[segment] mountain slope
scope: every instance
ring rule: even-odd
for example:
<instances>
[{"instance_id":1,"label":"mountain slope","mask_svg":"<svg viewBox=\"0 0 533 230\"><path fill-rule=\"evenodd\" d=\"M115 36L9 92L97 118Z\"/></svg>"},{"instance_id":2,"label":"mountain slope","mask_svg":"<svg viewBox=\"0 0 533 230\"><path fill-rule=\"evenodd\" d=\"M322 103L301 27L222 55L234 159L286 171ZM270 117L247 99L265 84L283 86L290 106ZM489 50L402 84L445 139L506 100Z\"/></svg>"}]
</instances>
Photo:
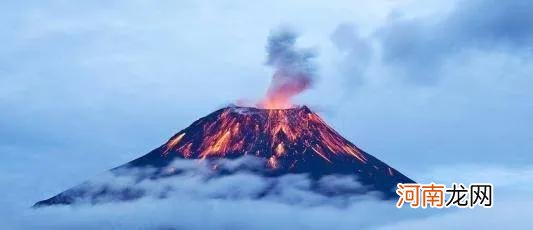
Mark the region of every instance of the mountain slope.
<instances>
[{"instance_id":1,"label":"mountain slope","mask_svg":"<svg viewBox=\"0 0 533 230\"><path fill-rule=\"evenodd\" d=\"M378 191L383 193L385 198L395 197L394 189L397 183L412 183L413 181L391 167L364 151L345 139L329 126L316 114L309 110L306 106L288 109L261 109L245 107L229 107L218 110L194 122L190 126L176 134L164 144L145 155L126 164L111 170L117 172L123 169L140 168L156 168L155 176L162 171L167 170L167 166L177 159L192 159L200 160L233 159L245 156L253 156L265 160L264 168L250 169L263 176L272 177L295 173L300 174L307 174L314 179L319 179L326 175L353 175L371 191ZM68 190L49 199L38 202L36 206L73 203L79 197L88 196L82 186ZM140 195L132 191L120 191L116 196L123 200L134 199ZM100 193L105 194L110 192L104 189ZM225 173L221 170L219 174Z\"/></svg>"}]
</instances>

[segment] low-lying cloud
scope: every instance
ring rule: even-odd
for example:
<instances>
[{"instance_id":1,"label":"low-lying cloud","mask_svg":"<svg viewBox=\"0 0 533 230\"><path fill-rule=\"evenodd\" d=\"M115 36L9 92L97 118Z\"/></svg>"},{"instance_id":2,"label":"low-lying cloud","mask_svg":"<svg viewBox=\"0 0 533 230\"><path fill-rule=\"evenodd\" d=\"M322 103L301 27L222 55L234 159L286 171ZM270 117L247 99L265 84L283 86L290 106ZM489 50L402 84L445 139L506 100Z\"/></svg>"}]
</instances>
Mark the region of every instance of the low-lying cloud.
<instances>
[{"instance_id":1,"label":"low-lying cloud","mask_svg":"<svg viewBox=\"0 0 533 230\"><path fill-rule=\"evenodd\" d=\"M211 199L238 200L248 199L252 200L257 199L293 205L293 204L309 206L320 205L345 206L350 203L358 200L371 199L379 200L381 195L377 192L368 192L366 188L358 182L356 176L340 175L329 175L316 180L311 180L307 174L291 174L274 177L264 177L256 171L266 164L263 159L247 156L233 160L221 159L216 161L184 160L180 159L176 160L161 170L154 168L119 168L110 172L103 173L97 177L71 189L66 191L65 195L75 197L74 204L79 205L86 205L136 199L140 198L165 199L177 196L194 200Z\"/></svg>"},{"instance_id":2,"label":"low-lying cloud","mask_svg":"<svg viewBox=\"0 0 533 230\"><path fill-rule=\"evenodd\" d=\"M495 182L495 200L493 209L476 208L472 209L411 209L407 208L397 209L394 201L383 201L372 195L362 196L327 196L311 191L309 187L311 183L305 175L289 175L275 179L259 177L245 169L258 162L245 158L237 160L218 162L220 169L235 172L231 175L220 177L212 175L212 165L194 161L176 161L164 173L171 173L175 170L184 170L181 174L156 180L138 180L153 173L153 170L127 170L112 174L103 174L91 181L95 185L107 184L119 190L125 186L133 186L144 191L144 196L138 199L125 202L109 199L99 203L82 202L69 206L60 205L35 209L28 208L14 212L4 212L5 221L0 224L1 229L93 229L97 228L116 229L310 229L407 229L446 226L453 221L455 229L470 229L475 226L506 226L522 228L531 224L516 218L525 216L533 201L524 190L515 191L518 182L512 180L508 183ZM522 175L529 178L531 172L530 168L519 169L474 165L466 165L458 168L442 167L436 168L420 178L447 183L451 181L468 183L472 180L487 180L498 175ZM352 177L330 176L318 182L323 186L330 188L357 188L361 186ZM258 193L270 186L274 192L258 197ZM482 174L477 172L484 169Z\"/></svg>"},{"instance_id":3,"label":"low-lying cloud","mask_svg":"<svg viewBox=\"0 0 533 230\"><path fill-rule=\"evenodd\" d=\"M429 215L429 213L419 213L414 210L399 210L395 208L394 201L385 201L378 198L377 194L357 195L325 195L310 187L317 186L330 191L358 189L362 187L352 176L327 176L316 182L311 181L306 175L289 175L270 178L251 173L245 169L258 162L254 157L235 160L224 160L216 162L217 168L234 172L229 175L223 176L213 175L212 164L204 161L178 160L165 169L158 180L140 179L154 174L154 169L138 170L122 170L112 173L105 173L81 186L97 195L103 185L109 191L121 191L126 188L137 191L143 194L140 198L126 202L118 200L112 195L102 196L97 199L80 199L72 206L59 205L25 210L24 215L14 217L4 224L9 229L14 228L93 229L91 228L176 229L321 229L332 227L339 229L367 228L421 215ZM388 213L387 218L383 218L381 213ZM167 176L176 172L181 172L177 175Z\"/></svg>"}]
</instances>

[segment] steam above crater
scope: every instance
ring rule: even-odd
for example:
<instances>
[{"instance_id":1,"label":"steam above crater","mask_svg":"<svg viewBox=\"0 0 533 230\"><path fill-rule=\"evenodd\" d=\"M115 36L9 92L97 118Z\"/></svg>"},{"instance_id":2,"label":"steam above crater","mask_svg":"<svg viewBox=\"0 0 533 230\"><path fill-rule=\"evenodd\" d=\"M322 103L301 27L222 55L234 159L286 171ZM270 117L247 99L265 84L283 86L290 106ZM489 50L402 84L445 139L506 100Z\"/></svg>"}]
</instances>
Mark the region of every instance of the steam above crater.
<instances>
[{"instance_id":1,"label":"steam above crater","mask_svg":"<svg viewBox=\"0 0 533 230\"><path fill-rule=\"evenodd\" d=\"M293 106L291 99L312 86L315 76L316 67L313 60L316 56L316 52L312 49L295 47L298 35L295 31L288 28L280 28L272 32L269 37L266 48L267 54L267 59L266 64L274 68L274 73L265 97L258 103L258 107L262 108L277 109L290 108Z\"/></svg>"}]
</instances>

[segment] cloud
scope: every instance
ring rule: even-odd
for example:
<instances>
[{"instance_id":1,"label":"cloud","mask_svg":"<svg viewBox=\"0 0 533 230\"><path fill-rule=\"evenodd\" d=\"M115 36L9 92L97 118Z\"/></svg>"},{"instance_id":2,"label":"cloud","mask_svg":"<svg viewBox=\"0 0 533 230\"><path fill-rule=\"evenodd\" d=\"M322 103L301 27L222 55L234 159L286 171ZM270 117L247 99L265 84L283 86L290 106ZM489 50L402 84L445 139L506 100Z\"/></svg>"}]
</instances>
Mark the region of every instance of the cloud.
<instances>
[{"instance_id":1,"label":"cloud","mask_svg":"<svg viewBox=\"0 0 533 230\"><path fill-rule=\"evenodd\" d=\"M467 184L474 183L492 183L494 187L494 206L490 209L477 208L471 209L459 209L440 215L435 215L407 220L402 220L396 223L388 224L384 226L380 226L376 229L449 229L449 225L453 223L454 229L531 229L533 224L529 219L530 213L533 212L533 199L530 194L533 190L533 168L531 165L522 167L507 167L500 165L459 164L452 166L436 166L424 173L421 173L421 180L425 183L432 181L449 185L454 182Z\"/></svg>"},{"instance_id":2,"label":"cloud","mask_svg":"<svg viewBox=\"0 0 533 230\"><path fill-rule=\"evenodd\" d=\"M133 202L121 203L110 203L92 206L86 206L70 207L62 206L29 211L25 210L21 215L1 224L8 229L26 229L30 228L61 229L75 228L80 229L91 229L100 227L118 229L273 229L322 229L334 226L335 229L362 229L393 222L405 218L410 218L409 213L417 213L413 210L399 210L395 208L393 203L381 202L373 200L360 201L344 208L325 205L305 206L261 200L242 199L238 200L216 199L192 199L188 197L173 196L165 199L144 198ZM383 213L387 213L387 218L383 218Z\"/></svg>"},{"instance_id":3,"label":"cloud","mask_svg":"<svg viewBox=\"0 0 533 230\"><path fill-rule=\"evenodd\" d=\"M529 1L515 0L505 1L483 0L458 1L452 11L443 17L410 18L404 17L400 14L393 17L381 28L376 31L376 38L382 49L382 61L387 64L391 64L406 70L410 80L421 83L430 83L436 80L443 64L450 58L471 50L498 51L502 50L520 55L530 54L533 48L533 18L529 15L533 10L533 3Z\"/></svg>"},{"instance_id":4,"label":"cloud","mask_svg":"<svg viewBox=\"0 0 533 230\"><path fill-rule=\"evenodd\" d=\"M425 218L421 218L409 220L401 221L397 223L378 227L377 229L450 229L450 224L455 229L531 229L533 225L530 220L530 214L533 210L533 199L527 195L523 194L512 199L508 197L499 200L492 209L483 209L479 208L471 209L463 209L441 215L436 215Z\"/></svg>"},{"instance_id":5,"label":"cloud","mask_svg":"<svg viewBox=\"0 0 533 230\"><path fill-rule=\"evenodd\" d=\"M499 193L504 192L511 194L516 191L533 191L533 167L529 165L524 166L506 167L502 165L494 164L485 164L461 163L453 166L439 165L434 166L426 172L419 173L419 180L428 183L432 181L445 184L458 183L489 183L493 184Z\"/></svg>"},{"instance_id":6,"label":"cloud","mask_svg":"<svg viewBox=\"0 0 533 230\"><path fill-rule=\"evenodd\" d=\"M354 176L339 176L333 175L324 177L317 181L310 180L306 174L298 174L275 177L264 177L256 172L266 165L266 160L254 157L246 156L233 160L220 159L215 161L176 160L163 169L151 168L120 168L107 172L64 192L60 196L72 201L76 204L93 204L136 199L143 197L160 198L166 198L176 196L194 199L206 199L216 198L232 200L249 199L261 199L290 204L315 205L342 205L354 200L379 198L379 193L370 193L363 195L352 193L366 191L365 187L358 182Z\"/></svg>"},{"instance_id":7,"label":"cloud","mask_svg":"<svg viewBox=\"0 0 533 230\"><path fill-rule=\"evenodd\" d=\"M179 160L161 172L160 179L140 179L154 173L154 169L138 169L128 170L122 169L114 173L105 173L81 186L90 191L86 198L101 193L103 186L110 194L118 194L126 188L145 194L137 199L125 202L116 200L116 196L101 196L96 200L80 199L76 204L68 206L63 205L21 210L17 215L5 214L10 216L1 226L8 229L46 228L63 229L73 228L88 229L99 227L121 229L127 228L132 229L268 229L274 228L283 229L322 229L328 226L333 226L337 229L367 228L405 219L431 215L433 212L422 212L415 210L400 210L395 208L394 201L381 200L372 195L325 195L312 188L321 187L329 191L361 188L361 185L350 176L328 176L315 183L302 174L288 175L274 178L264 177L248 172L238 165L248 166L255 165L258 159L249 158L236 160L223 160L215 162ZM219 169L237 170L233 174L222 176L214 175L212 168L216 164ZM385 220L380 213L388 213Z\"/></svg>"},{"instance_id":8,"label":"cloud","mask_svg":"<svg viewBox=\"0 0 533 230\"><path fill-rule=\"evenodd\" d=\"M494 205L492 209L475 208L471 209L396 209L394 201L377 200L372 196L352 196L346 197L326 196L310 191L310 182L304 175L291 175L272 180L245 172L221 177L205 177L210 173L211 164L202 165L195 161L178 161L171 167L181 167L186 173L156 181L148 180L138 181L121 178L128 174L137 177L146 175L142 170L123 171L120 176L105 174L109 177L101 177L100 183L111 183L118 188L122 186L134 186L144 189L147 195L139 199L126 202L109 201L92 205L81 203L70 206L55 206L36 209L26 209L8 213L2 213L6 220L0 226L6 229L26 229L30 228L59 229L91 229L95 228L132 229L280 229L322 229L326 228L345 229L418 229L432 227L439 229L453 224L456 229L470 229L474 227L497 227L510 226L516 228L526 228L532 224L528 222L527 213L533 209L533 202L527 190L514 190L515 186L523 182L517 181L503 184L495 181ZM451 172L454 181L469 183L472 174L484 167L486 178L508 172L513 174L530 176L531 172L530 167L519 169L501 166L479 165L457 167L443 166L427 172L424 177L434 180L446 181L445 176ZM329 187L356 187L361 186L348 177L329 176L318 182ZM232 170L239 164L248 164L241 160L240 162L231 161L217 162ZM271 188L271 193L258 199L257 194L267 188Z\"/></svg>"},{"instance_id":9,"label":"cloud","mask_svg":"<svg viewBox=\"0 0 533 230\"><path fill-rule=\"evenodd\" d=\"M418 161L404 160L407 154L427 164L452 163L458 161L484 163L498 161L520 165L532 159L529 153L531 135L523 129L530 123L525 117L533 114L531 102L533 95L527 87L533 83L529 73L533 70L532 42L533 24L526 12L533 11L530 3L526 1L475 1L413 1L413 7L398 7L378 25L370 26L361 21L354 20L351 24L341 23L331 34L331 40L337 49L333 56L332 71L339 80L336 87L322 94L338 96L337 104L333 104L335 116L327 114L326 119L337 116L337 122L333 122L341 133L369 152L397 167L419 168ZM371 53L361 52L367 49L357 47L371 47ZM367 55L357 56L357 51ZM502 152L506 153L506 157L501 157ZM335 92L341 95L328 93Z\"/></svg>"},{"instance_id":10,"label":"cloud","mask_svg":"<svg viewBox=\"0 0 533 230\"><path fill-rule=\"evenodd\" d=\"M336 48L340 51L341 59L341 63L339 63L340 70L339 71L347 81L350 86L357 86L364 83L364 73L370 62L374 54L374 51L369 38L364 37L360 34L356 25L347 23L339 24L330 37Z\"/></svg>"},{"instance_id":11,"label":"cloud","mask_svg":"<svg viewBox=\"0 0 533 230\"><path fill-rule=\"evenodd\" d=\"M331 35L333 43L341 52L344 57L339 65L347 79L358 79L352 82L351 86L359 86L365 78L361 76L374 57L383 68L391 67L394 77L403 76L407 82L426 84L436 83L446 69L455 67L444 67L451 60L470 55L474 52L479 51L483 53L496 52L502 52L507 53L530 60L533 49L533 18L529 16L533 9L533 2L518 0L503 1L485 0L464 1L459 0L451 11L442 15L416 16L398 9L390 14L389 18L380 26L374 29L370 36L364 37L359 34L356 25L343 23L338 26ZM379 47L375 52L372 48L372 43Z\"/></svg>"}]
</instances>

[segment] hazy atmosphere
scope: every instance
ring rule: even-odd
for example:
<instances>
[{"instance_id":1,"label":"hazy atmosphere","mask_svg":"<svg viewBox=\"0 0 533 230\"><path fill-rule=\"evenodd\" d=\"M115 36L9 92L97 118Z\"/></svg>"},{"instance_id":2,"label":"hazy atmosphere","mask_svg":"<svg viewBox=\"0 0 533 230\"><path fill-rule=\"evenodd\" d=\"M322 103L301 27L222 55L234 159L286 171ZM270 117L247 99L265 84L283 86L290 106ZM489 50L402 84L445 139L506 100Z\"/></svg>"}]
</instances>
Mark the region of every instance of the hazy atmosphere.
<instances>
[{"instance_id":1,"label":"hazy atmosphere","mask_svg":"<svg viewBox=\"0 0 533 230\"><path fill-rule=\"evenodd\" d=\"M533 77L533 2L517 0L427 1L289 1L76 1L16 1L0 3L0 187L3 192L0 201L1 229L10 229L79 227L85 223L111 224L117 228L127 226L172 227L190 229L203 228L201 215L211 220L209 228L257 228L261 215L272 215L272 226L319 229L338 224L338 228L402 228L436 226L452 221L458 228L479 227L532 228L525 213L532 211L533 173ZM222 213L212 208L225 203L199 202L202 195L183 202L183 195L171 197L181 203L179 208L162 201L142 201L110 207L78 208L71 211L63 207L34 212L30 208L34 203L147 153L196 120L218 109L232 104L263 105L275 101L276 86L294 89L289 96L295 104L308 106L351 142L419 182L487 182L495 185L494 209L401 210L367 197L361 205L339 210L320 198L305 196L303 203L315 202L312 209L282 203L242 201L230 203L232 213ZM281 80L271 82L276 73L287 71L287 66L296 67L297 82ZM250 192L262 184L261 179L237 175L235 180L243 180ZM176 223L171 213L187 213L187 221ZM135 223L113 222L106 218L121 217L135 219ZM378 214L390 208L390 219L381 223ZM148 221L140 220L154 211L166 213ZM298 213L296 224L289 222L291 213ZM214 183L207 191L223 189ZM250 218L249 222L241 224L242 218ZM360 219L356 216L376 214Z\"/></svg>"}]
</instances>

